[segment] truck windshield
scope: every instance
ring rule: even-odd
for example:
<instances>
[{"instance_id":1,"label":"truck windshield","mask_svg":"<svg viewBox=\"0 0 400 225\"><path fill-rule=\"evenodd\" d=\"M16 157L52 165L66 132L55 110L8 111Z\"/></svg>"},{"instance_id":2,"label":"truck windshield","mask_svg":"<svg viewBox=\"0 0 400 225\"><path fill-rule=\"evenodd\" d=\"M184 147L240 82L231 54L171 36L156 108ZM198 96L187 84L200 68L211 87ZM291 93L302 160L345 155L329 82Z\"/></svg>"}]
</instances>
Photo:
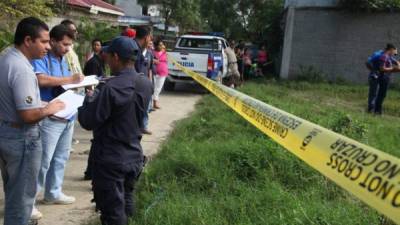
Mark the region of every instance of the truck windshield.
<instances>
[{"instance_id":1,"label":"truck windshield","mask_svg":"<svg viewBox=\"0 0 400 225\"><path fill-rule=\"evenodd\" d=\"M193 38L182 38L180 41L178 46L181 48L186 48L203 49L207 49L212 50L210 49L218 50L216 49L221 50L221 45L218 44L218 40L212 39L205 39L197 38L199 39Z\"/></svg>"}]
</instances>

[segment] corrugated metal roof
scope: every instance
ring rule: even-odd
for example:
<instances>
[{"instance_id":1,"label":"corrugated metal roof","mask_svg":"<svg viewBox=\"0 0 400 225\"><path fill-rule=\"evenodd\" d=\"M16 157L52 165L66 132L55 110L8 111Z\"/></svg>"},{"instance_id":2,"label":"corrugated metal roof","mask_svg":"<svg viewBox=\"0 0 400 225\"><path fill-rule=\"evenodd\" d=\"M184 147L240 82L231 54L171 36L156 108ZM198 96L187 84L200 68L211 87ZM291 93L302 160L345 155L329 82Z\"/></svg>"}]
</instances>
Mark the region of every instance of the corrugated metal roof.
<instances>
[{"instance_id":1,"label":"corrugated metal roof","mask_svg":"<svg viewBox=\"0 0 400 225\"><path fill-rule=\"evenodd\" d=\"M141 17L134 17L126 16L122 16L118 18L118 22L120 23L132 25L150 25L151 23L150 19L148 19Z\"/></svg>"}]
</instances>

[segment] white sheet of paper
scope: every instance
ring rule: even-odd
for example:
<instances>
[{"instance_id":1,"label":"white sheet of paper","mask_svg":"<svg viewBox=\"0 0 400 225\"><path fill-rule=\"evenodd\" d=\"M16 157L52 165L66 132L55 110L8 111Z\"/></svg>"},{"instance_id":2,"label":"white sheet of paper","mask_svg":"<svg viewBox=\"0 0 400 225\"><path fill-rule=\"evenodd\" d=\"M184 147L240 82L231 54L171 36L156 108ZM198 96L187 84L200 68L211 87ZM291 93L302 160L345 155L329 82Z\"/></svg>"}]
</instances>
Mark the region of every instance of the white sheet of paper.
<instances>
[{"instance_id":1,"label":"white sheet of paper","mask_svg":"<svg viewBox=\"0 0 400 225\"><path fill-rule=\"evenodd\" d=\"M62 87L66 90L82 87L96 85L99 83L99 80L98 80L96 75L91 75L89 76L85 76L83 81L80 83L76 84L72 84L62 85Z\"/></svg>"},{"instance_id":2,"label":"white sheet of paper","mask_svg":"<svg viewBox=\"0 0 400 225\"><path fill-rule=\"evenodd\" d=\"M71 90L68 90L56 98L54 98L60 100L65 103L65 109L55 114L55 116L66 119L69 119L76 114L77 110L83 103L85 97L81 95L75 93Z\"/></svg>"}]
</instances>

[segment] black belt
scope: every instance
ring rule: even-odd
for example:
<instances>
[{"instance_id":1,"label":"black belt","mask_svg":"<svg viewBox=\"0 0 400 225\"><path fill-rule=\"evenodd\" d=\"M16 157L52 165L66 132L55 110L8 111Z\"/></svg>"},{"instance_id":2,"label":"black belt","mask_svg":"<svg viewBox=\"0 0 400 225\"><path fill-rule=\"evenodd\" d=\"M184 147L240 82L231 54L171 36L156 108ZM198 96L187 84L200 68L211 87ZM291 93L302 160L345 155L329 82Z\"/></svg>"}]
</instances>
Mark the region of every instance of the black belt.
<instances>
[{"instance_id":1,"label":"black belt","mask_svg":"<svg viewBox=\"0 0 400 225\"><path fill-rule=\"evenodd\" d=\"M229 65L233 64L237 64L237 62L228 62Z\"/></svg>"}]
</instances>

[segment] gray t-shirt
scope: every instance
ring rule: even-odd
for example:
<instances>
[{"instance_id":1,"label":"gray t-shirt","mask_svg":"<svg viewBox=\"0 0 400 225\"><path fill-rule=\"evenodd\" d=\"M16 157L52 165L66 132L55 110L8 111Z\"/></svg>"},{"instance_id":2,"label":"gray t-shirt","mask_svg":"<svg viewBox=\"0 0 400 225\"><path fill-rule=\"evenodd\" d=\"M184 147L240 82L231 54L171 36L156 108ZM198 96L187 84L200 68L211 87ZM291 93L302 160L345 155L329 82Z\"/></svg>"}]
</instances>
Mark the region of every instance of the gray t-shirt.
<instances>
[{"instance_id":1,"label":"gray t-shirt","mask_svg":"<svg viewBox=\"0 0 400 225\"><path fill-rule=\"evenodd\" d=\"M41 107L40 93L37 78L29 61L19 50L13 47L3 55L0 56L0 120L19 123L23 123L22 119L18 116L17 110L27 110Z\"/></svg>"}]
</instances>

